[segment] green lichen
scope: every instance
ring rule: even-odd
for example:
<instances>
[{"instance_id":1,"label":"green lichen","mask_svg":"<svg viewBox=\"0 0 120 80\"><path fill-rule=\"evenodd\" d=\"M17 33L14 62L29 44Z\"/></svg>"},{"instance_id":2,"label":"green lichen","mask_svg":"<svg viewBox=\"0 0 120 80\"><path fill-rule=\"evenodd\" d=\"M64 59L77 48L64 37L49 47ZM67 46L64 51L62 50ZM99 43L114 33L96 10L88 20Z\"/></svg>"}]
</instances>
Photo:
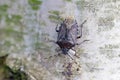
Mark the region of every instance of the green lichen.
<instances>
[{"instance_id":1,"label":"green lichen","mask_svg":"<svg viewBox=\"0 0 120 80\"><path fill-rule=\"evenodd\" d=\"M55 10L51 11L49 11L50 14L57 15L59 16L60 14L60 12Z\"/></svg>"},{"instance_id":2,"label":"green lichen","mask_svg":"<svg viewBox=\"0 0 120 80\"><path fill-rule=\"evenodd\" d=\"M0 33L4 35L4 37L7 37L17 39L19 41L23 40L23 38L22 34L25 34L20 32L22 31L15 30L14 27L4 27L6 28L1 28L0 31Z\"/></svg>"},{"instance_id":3,"label":"green lichen","mask_svg":"<svg viewBox=\"0 0 120 80\"><path fill-rule=\"evenodd\" d=\"M5 5L0 5L0 21L2 18L3 17L7 15L7 11L9 7L8 5L4 4Z\"/></svg>"},{"instance_id":4,"label":"green lichen","mask_svg":"<svg viewBox=\"0 0 120 80\"><path fill-rule=\"evenodd\" d=\"M19 69L16 70L15 68L15 70L9 67L6 63L6 61L8 54L7 55L1 56L0 59L0 80L28 80L28 75L23 71L22 71Z\"/></svg>"},{"instance_id":5,"label":"green lichen","mask_svg":"<svg viewBox=\"0 0 120 80\"><path fill-rule=\"evenodd\" d=\"M39 50L50 51L50 46L45 42L45 38L46 38L50 35L46 33L42 33L41 36L38 31L34 36L34 41L33 46L36 51ZM40 40L42 41L39 41Z\"/></svg>"},{"instance_id":6,"label":"green lichen","mask_svg":"<svg viewBox=\"0 0 120 80\"><path fill-rule=\"evenodd\" d=\"M106 44L102 47L99 48L102 49L118 49L119 47L119 45L111 44Z\"/></svg>"},{"instance_id":7,"label":"green lichen","mask_svg":"<svg viewBox=\"0 0 120 80\"><path fill-rule=\"evenodd\" d=\"M81 1L76 1L76 4L79 9L84 10L86 5L90 4L84 0L79 0Z\"/></svg>"},{"instance_id":8,"label":"green lichen","mask_svg":"<svg viewBox=\"0 0 120 80\"><path fill-rule=\"evenodd\" d=\"M11 42L6 40L4 43L5 46L10 47L13 45Z\"/></svg>"},{"instance_id":9,"label":"green lichen","mask_svg":"<svg viewBox=\"0 0 120 80\"><path fill-rule=\"evenodd\" d=\"M60 17L60 12L55 10L51 11L49 11L50 14L48 18L50 19L50 21L57 23L61 22L61 21L64 19Z\"/></svg>"},{"instance_id":10,"label":"green lichen","mask_svg":"<svg viewBox=\"0 0 120 80\"><path fill-rule=\"evenodd\" d=\"M46 22L42 20L40 22L41 27L42 26L46 26Z\"/></svg>"},{"instance_id":11,"label":"green lichen","mask_svg":"<svg viewBox=\"0 0 120 80\"><path fill-rule=\"evenodd\" d=\"M16 24L20 24L22 17L23 16L17 15L11 15L11 16L10 18L7 14L6 18L6 22L9 24L13 23Z\"/></svg>"},{"instance_id":12,"label":"green lichen","mask_svg":"<svg viewBox=\"0 0 120 80\"><path fill-rule=\"evenodd\" d=\"M28 0L28 2L33 10L38 10L40 6L42 3L42 1L40 0Z\"/></svg>"},{"instance_id":13,"label":"green lichen","mask_svg":"<svg viewBox=\"0 0 120 80\"><path fill-rule=\"evenodd\" d=\"M15 30L11 27L5 27L7 28L0 29L0 31L7 35L8 36L12 34L18 34L19 32Z\"/></svg>"},{"instance_id":14,"label":"green lichen","mask_svg":"<svg viewBox=\"0 0 120 80\"><path fill-rule=\"evenodd\" d=\"M34 10L38 10L39 8L39 6L32 6L33 11Z\"/></svg>"},{"instance_id":15,"label":"green lichen","mask_svg":"<svg viewBox=\"0 0 120 80\"><path fill-rule=\"evenodd\" d=\"M5 5L0 5L0 11L2 12L6 12L8 8L8 5L4 4Z\"/></svg>"},{"instance_id":16,"label":"green lichen","mask_svg":"<svg viewBox=\"0 0 120 80\"><path fill-rule=\"evenodd\" d=\"M54 20L58 20L59 17L54 15L49 15L49 19L54 22L57 22Z\"/></svg>"},{"instance_id":17,"label":"green lichen","mask_svg":"<svg viewBox=\"0 0 120 80\"><path fill-rule=\"evenodd\" d=\"M36 42L34 43L35 49L35 50L39 50L37 49L47 51L52 51L50 49L50 45L49 47L46 43L42 42Z\"/></svg>"},{"instance_id":18,"label":"green lichen","mask_svg":"<svg viewBox=\"0 0 120 80\"><path fill-rule=\"evenodd\" d=\"M15 51L20 50L20 47L21 49L24 44L22 44L23 40L24 40L23 35L24 34L20 32L22 31L17 30L16 31L14 27L7 26L5 27L0 29L0 35L1 33L0 38L0 39L2 43L0 46L3 46L1 47L0 48L0 53L3 52L5 52L10 53ZM18 46L19 45L19 47L15 47ZM13 49L14 47L14 51Z\"/></svg>"},{"instance_id":19,"label":"green lichen","mask_svg":"<svg viewBox=\"0 0 120 80\"><path fill-rule=\"evenodd\" d=\"M105 17L100 17L98 21L98 32L111 30L114 26L114 21L113 23L114 17L112 16L109 16Z\"/></svg>"}]
</instances>

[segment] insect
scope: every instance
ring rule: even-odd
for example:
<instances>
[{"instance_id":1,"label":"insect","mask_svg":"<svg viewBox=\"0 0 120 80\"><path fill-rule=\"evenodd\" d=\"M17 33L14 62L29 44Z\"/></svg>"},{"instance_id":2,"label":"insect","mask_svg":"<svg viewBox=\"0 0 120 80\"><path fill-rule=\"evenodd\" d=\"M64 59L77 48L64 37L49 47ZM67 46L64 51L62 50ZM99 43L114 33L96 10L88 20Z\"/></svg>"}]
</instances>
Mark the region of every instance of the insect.
<instances>
[{"instance_id":1,"label":"insect","mask_svg":"<svg viewBox=\"0 0 120 80\"><path fill-rule=\"evenodd\" d=\"M72 58L70 54L72 54L70 53L74 54L77 58L75 50L74 51L74 47L77 45L80 45L82 43L86 41L87 41L89 40L84 40L83 42L79 43L78 44L77 39L81 38L82 36L82 32L83 24L88 20L86 20L79 26L78 25L76 20L70 19L66 19L59 25L61 26L57 26L55 30L56 30L57 34L57 41L55 43L59 46L62 51L63 54L68 55ZM79 27L81 28L79 31Z\"/></svg>"},{"instance_id":2,"label":"insect","mask_svg":"<svg viewBox=\"0 0 120 80\"><path fill-rule=\"evenodd\" d=\"M73 59L72 56L73 55L77 57L78 57L76 54L75 47L76 45L80 45L86 41L90 41L89 40L85 40L80 43L79 43L76 41L82 37L82 30L84 23L86 23L87 20L84 20L80 26L78 26L77 21L73 19L69 18L68 18L64 20L63 21L60 25L60 26L57 25L55 29L57 33L57 41L51 40L48 41L53 42L59 46L62 52L62 54L67 55L72 59ZM50 57L52 57L51 55Z\"/></svg>"}]
</instances>

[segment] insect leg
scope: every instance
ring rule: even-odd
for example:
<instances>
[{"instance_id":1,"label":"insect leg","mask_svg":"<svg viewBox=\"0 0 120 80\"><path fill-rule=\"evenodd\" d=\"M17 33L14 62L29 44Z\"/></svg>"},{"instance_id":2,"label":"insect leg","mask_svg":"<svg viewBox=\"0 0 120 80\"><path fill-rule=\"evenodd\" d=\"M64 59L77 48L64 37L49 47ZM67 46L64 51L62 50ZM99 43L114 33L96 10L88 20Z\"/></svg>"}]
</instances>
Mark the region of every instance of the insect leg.
<instances>
[{"instance_id":1,"label":"insect leg","mask_svg":"<svg viewBox=\"0 0 120 80\"><path fill-rule=\"evenodd\" d=\"M77 45L80 45L87 41L88 41L90 40L85 40L80 43L75 44Z\"/></svg>"},{"instance_id":2,"label":"insect leg","mask_svg":"<svg viewBox=\"0 0 120 80\"><path fill-rule=\"evenodd\" d=\"M80 25L81 29L80 30L80 35L76 38L81 38L82 37L82 33L83 23L84 25L87 20L83 20L85 21Z\"/></svg>"},{"instance_id":3,"label":"insect leg","mask_svg":"<svg viewBox=\"0 0 120 80\"><path fill-rule=\"evenodd\" d=\"M85 24L87 21L88 20L84 20L84 21L81 25L82 28L84 23Z\"/></svg>"},{"instance_id":4,"label":"insect leg","mask_svg":"<svg viewBox=\"0 0 120 80\"><path fill-rule=\"evenodd\" d=\"M58 31L59 33L58 23L55 29L57 33Z\"/></svg>"}]
</instances>

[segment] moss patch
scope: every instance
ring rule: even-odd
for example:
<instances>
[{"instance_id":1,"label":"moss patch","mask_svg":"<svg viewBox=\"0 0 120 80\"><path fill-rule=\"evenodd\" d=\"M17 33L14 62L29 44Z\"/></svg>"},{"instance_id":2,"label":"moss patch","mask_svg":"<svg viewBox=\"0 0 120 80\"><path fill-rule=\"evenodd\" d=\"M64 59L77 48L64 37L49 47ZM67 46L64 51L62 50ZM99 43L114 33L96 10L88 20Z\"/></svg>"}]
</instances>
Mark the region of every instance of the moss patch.
<instances>
[{"instance_id":1,"label":"moss patch","mask_svg":"<svg viewBox=\"0 0 120 80\"><path fill-rule=\"evenodd\" d=\"M40 6L42 3L42 1L40 0L28 0L29 5L30 5L33 10L38 10Z\"/></svg>"},{"instance_id":2,"label":"moss patch","mask_svg":"<svg viewBox=\"0 0 120 80\"><path fill-rule=\"evenodd\" d=\"M0 5L0 19L1 21L2 17L7 15L7 11L9 7L8 5L4 4L5 5Z\"/></svg>"},{"instance_id":3,"label":"moss patch","mask_svg":"<svg viewBox=\"0 0 120 80\"><path fill-rule=\"evenodd\" d=\"M63 20L60 16L60 12L55 10L51 11L49 11L49 15L50 14L48 18L50 19L50 21L57 23L61 22Z\"/></svg>"},{"instance_id":4,"label":"moss patch","mask_svg":"<svg viewBox=\"0 0 120 80\"><path fill-rule=\"evenodd\" d=\"M22 16L18 15L11 15L11 17L8 17L8 14L6 17L6 22L9 24L14 23L15 24L19 24L22 18Z\"/></svg>"},{"instance_id":5,"label":"moss patch","mask_svg":"<svg viewBox=\"0 0 120 80\"><path fill-rule=\"evenodd\" d=\"M6 63L6 61L8 54L7 55L1 56L0 59L0 80L28 80L28 78L27 74L23 71L19 70L21 69L15 70L9 67Z\"/></svg>"}]
</instances>

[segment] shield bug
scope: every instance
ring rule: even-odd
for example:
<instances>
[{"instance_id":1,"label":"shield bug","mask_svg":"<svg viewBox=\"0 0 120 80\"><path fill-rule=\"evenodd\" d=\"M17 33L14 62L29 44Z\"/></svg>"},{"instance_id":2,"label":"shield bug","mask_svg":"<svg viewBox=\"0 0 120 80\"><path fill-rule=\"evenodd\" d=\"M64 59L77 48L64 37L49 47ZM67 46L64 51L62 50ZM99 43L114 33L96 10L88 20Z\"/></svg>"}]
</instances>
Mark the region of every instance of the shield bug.
<instances>
[{"instance_id":1,"label":"shield bug","mask_svg":"<svg viewBox=\"0 0 120 80\"><path fill-rule=\"evenodd\" d=\"M76 45L80 45L86 41L90 41L89 40L85 40L80 43L79 43L76 41L82 37L82 32L83 24L88 20L84 20L80 26L78 26L77 21L73 19L69 18L68 18L64 20L63 21L60 25L60 26L57 25L55 29L57 33L57 41L51 40L48 41L53 42L57 44L60 48L62 52L62 54L67 55L72 59L73 59L72 56L73 55L77 57L78 57L76 54L75 49L74 49Z\"/></svg>"},{"instance_id":2,"label":"shield bug","mask_svg":"<svg viewBox=\"0 0 120 80\"><path fill-rule=\"evenodd\" d=\"M71 54L76 56L76 54L74 48L76 45L79 45L86 41L89 41L87 40L82 41L84 42L78 43L77 40L78 39L82 37L82 32L83 24L88 20L85 20L79 27L76 20L70 19L66 19L59 25L61 26L56 26L56 29L55 29L57 33L57 41L55 43L59 46L62 51L63 54L68 55L69 55L72 59ZM81 29L79 29L80 26Z\"/></svg>"}]
</instances>

